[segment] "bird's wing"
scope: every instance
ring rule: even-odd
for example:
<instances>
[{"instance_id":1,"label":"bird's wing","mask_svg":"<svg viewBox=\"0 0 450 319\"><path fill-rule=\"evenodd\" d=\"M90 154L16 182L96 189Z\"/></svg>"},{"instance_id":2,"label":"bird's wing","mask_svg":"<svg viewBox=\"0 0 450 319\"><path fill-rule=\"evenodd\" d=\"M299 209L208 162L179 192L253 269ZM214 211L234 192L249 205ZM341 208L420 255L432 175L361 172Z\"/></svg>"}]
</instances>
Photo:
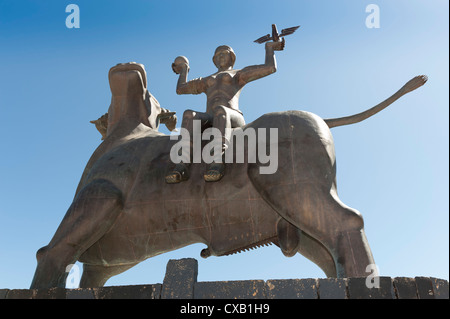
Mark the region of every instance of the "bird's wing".
<instances>
[{"instance_id":1,"label":"bird's wing","mask_svg":"<svg viewBox=\"0 0 450 319\"><path fill-rule=\"evenodd\" d=\"M268 34L264 36L259 38L253 42L259 43L263 43L267 41L272 39L273 38L269 35L271 34Z\"/></svg>"},{"instance_id":2,"label":"bird's wing","mask_svg":"<svg viewBox=\"0 0 450 319\"><path fill-rule=\"evenodd\" d=\"M293 33L301 26L296 26L292 27L283 29L279 35L280 37L283 36L285 36Z\"/></svg>"}]
</instances>

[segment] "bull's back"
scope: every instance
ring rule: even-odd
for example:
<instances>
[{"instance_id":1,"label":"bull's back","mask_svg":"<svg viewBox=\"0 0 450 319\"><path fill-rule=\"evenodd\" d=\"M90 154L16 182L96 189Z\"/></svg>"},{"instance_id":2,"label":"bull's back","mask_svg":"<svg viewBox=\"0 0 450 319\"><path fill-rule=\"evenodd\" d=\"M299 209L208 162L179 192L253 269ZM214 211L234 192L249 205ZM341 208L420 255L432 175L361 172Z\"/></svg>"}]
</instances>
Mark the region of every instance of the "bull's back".
<instances>
[{"instance_id":1,"label":"bull's back","mask_svg":"<svg viewBox=\"0 0 450 319\"><path fill-rule=\"evenodd\" d=\"M291 183L309 183L321 185L331 186L334 181L335 175L335 155L333 138L329 129L325 122L318 116L310 112L298 111L287 111L289 112L272 113L266 114L250 124L249 127L267 128L277 128L278 132L277 149L278 147L278 168L274 174L260 174L260 168L252 165L250 175L252 180L258 180L261 185L271 185ZM270 152L269 147L266 152Z\"/></svg>"}]
</instances>

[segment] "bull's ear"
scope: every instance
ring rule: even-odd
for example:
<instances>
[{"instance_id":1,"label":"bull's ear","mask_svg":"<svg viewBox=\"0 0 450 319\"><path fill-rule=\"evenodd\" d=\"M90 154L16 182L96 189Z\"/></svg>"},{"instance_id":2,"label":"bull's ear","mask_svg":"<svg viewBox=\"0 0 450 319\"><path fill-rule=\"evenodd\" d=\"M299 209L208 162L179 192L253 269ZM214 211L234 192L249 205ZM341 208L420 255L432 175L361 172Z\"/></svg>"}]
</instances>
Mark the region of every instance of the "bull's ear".
<instances>
[{"instance_id":1,"label":"bull's ear","mask_svg":"<svg viewBox=\"0 0 450 319\"><path fill-rule=\"evenodd\" d=\"M162 110L163 111L159 114L158 115L158 119L160 123L165 124L168 130L170 131L174 131L176 126L177 121L176 112L172 112L166 109L161 108Z\"/></svg>"},{"instance_id":2,"label":"bull's ear","mask_svg":"<svg viewBox=\"0 0 450 319\"><path fill-rule=\"evenodd\" d=\"M177 112L172 112L168 110L163 109L161 110L165 110L159 114L158 115L158 116L162 123L164 119L168 119L175 115L176 113Z\"/></svg>"},{"instance_id":3,"label":"bull's ear","mask_svg":"<svg viewBox=\"0 0 450 319\"><path fill-rule=\"evenodd\" d=\"M106 137L108 125L108 113L103 114L100 118L96 120L90 121L90 123L94 124L96 128L100 133L102 135L102 139L103 141Z\"/></svg>"},{"instance_id":4,"label":"bull's ear","mask_svg":"<svg viewBox=\"0 0 450 319\"><path fill-rule=\"evenodd\" d=\"M169 131L174 132L178 131L176 129L177 119L176 115L173 115L164 123Z\"/></svg>"}]
</instances>

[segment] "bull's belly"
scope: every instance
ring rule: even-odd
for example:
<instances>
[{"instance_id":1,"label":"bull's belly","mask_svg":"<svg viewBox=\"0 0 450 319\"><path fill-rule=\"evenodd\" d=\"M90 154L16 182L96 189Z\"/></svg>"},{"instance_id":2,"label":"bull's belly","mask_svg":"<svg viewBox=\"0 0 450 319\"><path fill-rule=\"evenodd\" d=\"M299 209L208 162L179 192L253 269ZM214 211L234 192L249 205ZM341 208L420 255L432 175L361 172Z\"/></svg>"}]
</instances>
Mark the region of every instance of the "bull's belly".
<instances>
[{"instance_id":1,"label":"bull's belly","mask_svg":"<svg viewBox=\"0 0 450 319\"><path fill-rule=\"evenodd\" d=\"M181 199L145 201L129 203L117 220L112 229L86 251L78 260L84 263L109 265L126 264L139 262L156 255L171 251L196 243L205 243L212 255L224 255L276 236L276 222L279 216L261 197L231 200L211 199L200 201L196 199L186 200Z\"/></svg>"}]
</instances>

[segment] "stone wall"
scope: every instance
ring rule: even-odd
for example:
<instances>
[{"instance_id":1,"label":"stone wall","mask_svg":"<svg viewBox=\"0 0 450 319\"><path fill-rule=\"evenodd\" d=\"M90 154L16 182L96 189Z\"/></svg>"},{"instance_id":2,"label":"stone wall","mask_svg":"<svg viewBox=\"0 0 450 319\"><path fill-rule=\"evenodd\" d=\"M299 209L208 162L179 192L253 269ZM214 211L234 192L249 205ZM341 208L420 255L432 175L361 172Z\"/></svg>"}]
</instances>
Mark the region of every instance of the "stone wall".
<instances>
[{"instance_id":1,"label":"stone wall","mask_svg":"<svg viewBox=\"0 0 450 319\"><path fill-rule=\"evenodd\" d=\"M449 286L448 281L441 279L426 277L409 278L405 277L380 277L380 288L366 288L366 278L351 278L337 279L333 278L317 279L250 280L241 281L197 282L198 266L197 260L190 258L178 260L169 260L163 284L116 286L97 288L75 289L54 288L34 290L26 289L0 289L0 299L449 299Z\"/></svg>"}]
</instances>

